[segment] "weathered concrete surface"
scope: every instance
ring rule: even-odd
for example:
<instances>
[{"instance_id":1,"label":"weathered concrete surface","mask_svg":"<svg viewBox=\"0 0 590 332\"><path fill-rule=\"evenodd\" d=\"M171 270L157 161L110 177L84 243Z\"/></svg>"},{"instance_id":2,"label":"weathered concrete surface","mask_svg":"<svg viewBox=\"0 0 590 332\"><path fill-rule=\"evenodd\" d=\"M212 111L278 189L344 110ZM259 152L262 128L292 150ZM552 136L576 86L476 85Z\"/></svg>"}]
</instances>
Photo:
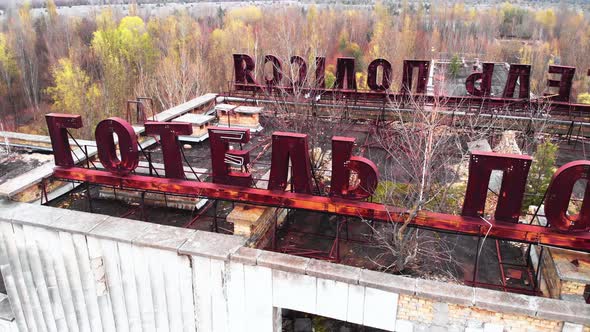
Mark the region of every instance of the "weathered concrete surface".
<instances>
[{"instance_id":1,"label":"weathered concrete surface","mask_svg":"<svg viewBox=\"0 0 590 332\"><path fill-rule=\"evenodd\" d=\"M285 271L297 273L301 274L305 274L306 269L311 259L297 256L294 256L280 253L264 251L257 259L257 264L261 266L266 267L273 269L279 269Z\"/></svg>"},{"instance_id":2,"label":"weathered concrete surface","mask_svg":"<svg viewBox=\"0 0 590 332\"><path fill-rule=\"evenodd\" d=\"M535 297L505 292L501 292L487 289L475 288L475 293L474 302L475 306L493 311L509 313L517 313L534 316L537 310L537 302Z\"/></svg>"},{"instance_id":3,"label":"weathered concrete surface","mask_svg":"<svg viewBox=\"0 0 590 332\"><path fill-rule=\"evenodd\" d=\"M358 284L361 274L361 269L356 267L332 263L320 260L311 259L308 264L306 270L306 274L317 277L322 278L329 279L345 283L352 284Z\"/></svg>"},{"instance_id":4,"label":"weathered concrete surface","mask_svg":"<svg viewBox=\"0 0 590 332\"><path fill-rule=\"evenodd\" d=\"M196 231L178 250L179 254L193 255L226 261L229 260L230 254L235 252L246 243L246 239L242 238L243 237L222 234L199 231Z\"/></svg>"},{"instance_id":5,"label":"weathered concrete surface","mask_svg":"<svg viewBox=\"0 0 590 332\"><path fill-rule=\"evenodd\" d=\"M393 275L391 274L368 270L362 270L360 275L359 282L360 285L393 292L412 295L416 294L416 279Z\"/></svg>"},{"instance_id":6,"label":"weathered concrete surface","mask_svg":"<svg viewBox=\"0 0 590 332\"><path fill-rule=\"evenodd\" d=\"M465 286L439 282L430 280L418 279L416 281L416 295L433 299L438 301L454 303L470 306L473 304L474 298L474 292L475 288Z\"/></svg>"},{"instance_id":7,"label":"weathered concrete surface","mask_svg":"<svg viewBox=\"0 0 590 332\"><path fill-rule=\"evenodd\" d=\"M98 314L105 330L148 329L165 326L174 331L192 331L196 328L207 331L272 331L277 323L277 308L289 308L392 331L433 330L461 331L470 328L479 331L511 328L506 324L483 320L487 316L478 316L478 324L457 326L452 310L475 314L483 312L535 320L539 324L545 322L568 322L567 329L578 329L574 324L590 324L590 306L585 304L505 293L427 280L419 280L244 247L245 238L178 228L29 204L0 201L0 266L9 273L7 285L26 310L18 311L24 318L35 320L35 310L49 303L43 293L63 296L63 309L69 322L55 320L78 328L94 326ZM405 312L431 306L432 323L398 320L400 309L408 302L417 309L405 308ZM82 316L87 323L76 321L76 307L87 311ZM56 265L41 263L52 259ZM51 278L57 272L60 278Z\"/></svg>"}]
</instances>

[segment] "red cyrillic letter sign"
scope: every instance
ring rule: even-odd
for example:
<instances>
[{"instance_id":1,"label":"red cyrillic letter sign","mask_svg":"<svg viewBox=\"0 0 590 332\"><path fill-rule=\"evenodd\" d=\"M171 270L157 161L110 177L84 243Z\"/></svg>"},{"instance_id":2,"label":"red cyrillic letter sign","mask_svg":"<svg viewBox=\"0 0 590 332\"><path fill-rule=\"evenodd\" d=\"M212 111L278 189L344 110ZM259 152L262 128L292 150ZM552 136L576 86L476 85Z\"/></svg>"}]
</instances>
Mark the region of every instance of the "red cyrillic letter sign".
<instances>
[{"instance_id":1,"label":"red cyrillic letter sign","mask_svg":"<svg viewBox=\"0 0 590 332\"><path fill-rule=\"evenodd\" d=\"M404 93L411 93L412 89L413 73L414 68L418 67L418 77L417 82L416 93L425 93L427 85L429 70L430 62L423 60L404 60L403 68L403 72L401 92Z\"/></svg>"},{"instance_id":2,"label":"red cyrillic letter sign","mask_svg":"<svg viewBox=\"0 0 590 332\"><path fill-rule=\"evenodd\" d=\"M377 186L378 180L378 172L377 168L373 162L363 157L352 157L352 150L355 139L347 137L338 137L336 136L332 138L332 167L331 190L331 195L345 198L358 200L370 197L374 192ZM358 177L357 183L351 186L350 183L350 171L356 172Z\"/></svg>"},{"instance_id":3,"label":"red cyrillic letter sign","mask_svg":"<svg viewBox=\"0 0 590 332\"><path fill-rule=\"evenodd\" d=\"M304 134L281 132L275 132L272 136L272 152L271 167L268 190L284 190L287 186L289 166L289 158L291 161L291 180L294 192L312 194L312 180L308 144L308 136Z\"/></svg>"},{"instance_id":4,"label":"red cyrillic letter sign","mask_svg":"<svg viewBox=\"0 0 590 332\"><path fill-rule=\"evenodd\" d=\"M385 91L389 88L391 84L392 66L387 60L383 59L376 59L371 62L368 67L367 82L368 87L373 91ZM377 69L381 65L383 74L381 83L377 83Z\"/></svg>"},{"instance_id":5,"label":"red cyrillic letter sign","mask_svg":"<svg viewBox=\"0 0 590 332\"><path fill-rule=\"evenodd\" d=\"M132 126L123 119L116 117L112 117L98 123L95 132L95 137L97 145L99 159L104 167L108 170L121 175L126 175L135 169L138 164L138 153L137 138ZM117 134L121 160L117 157L116 148L117 143L115 143L113 133Z\"/></svg>"},{"instance_id":6,"label":"red cyrillic letter sign","mask_svg":"<svg viewBox=\"0 0 590 332\"><path fill-rule=\"evenodd\" d=\"M177 139L178 135L188 135L192 134L192 126L190 123L172 122L145 122L145 131L147 135L159 135L164 162L165 172L166 178L185 179L185 175L184 170L181 152L181 147Z\"/></svg>"},{"instance_id":7,"label":"red cyrillic letter sign","mask_svg":"<svg viewBox=\"0 0 590 332\"><path fill-rule=\"evenodd\" d=\"M334 89L341 89L356 90L355 63L355 58L338 58L337 61L336 75L336 79L334 85ZM346 81L346 86L344 85Z\"/></svg>"},{"instance_id":8,"label":"red cyrillic letter sign","mask_svg":"<svg viewBox=\"0 0 590 332\"><path fill-rule=\"evenodd\" d=\"M293 83L294 86L301 87L303 86L306 80L307 72L307 66L305 61L302 57L298 56L292 56L290 60L290 64L295 64L299 66L298 75L298 77Z\"/></svg>"},{"instance_id":9,"label":"red cyrillic letter sign","mask_svg":"<svg viewBox=\"0 0 590 332\"><path fill-rule=\"evenodd\" d=\"M581 179L590 179L590 161L582 160L568 163L559 168L554 175L547 191L545 203L545 215L550 226L561 231L573 231L586 232L590 230L590 185L586 186L583 202L579 214L574 216L568 216L567 212L574 184Z\"/></svg>"},{"instance_id":10,"label":"red cyrillic letter sign","mask_svg":"<svg viewBox=\"0 0 590 332\"><path fill-rule=\"evenodd\" d=\"M233 54L234 63L235 83L240 83L257 84L254 78L255 63L251 57L245 54Z\"/></svg>"},{"instance_id":11,"label":"red cyrillic letter sign","mask_svg":"<svg viewBox=\"0 0 590 332\"><path fill-rule=\"evenodd\" d=\"M72 156L67 132L67 128L80 128L83 126L81 116L77 115L51 113L46 115L46 121L51 142L56 166L62 166L69 167L75 165Z\"/></svg>"},{"instance_id":12,"label":"red cyrillic letter sign","mask_svg":"<svg viewBox=\"0 0 590 332\"><path fill-rule=\"evenodd\" d=\"M265 77L266 84L269 86L274 86L279 85L282 80L283 75L282 70L282 66L281 62L276 56L272 55L266 55L265 58L264 62L265 64L269 62L273 63L272 64L272 77L273 78L269 79Z\"/></svg>"},{"instance_id":13,"label":"red cyrillic letter sign","mask_svg":"<svg viewBox=\"0 0 590 332\"><path fill-rule=\"evenodd\" d=\"M240 172L231 170L231 166L246 167L249 163L249 151L243 150L230 149L229 143L239 144L244 143L248 143L250 139L250 133L249 129L219 128L208 128L212 163L213 182L218 183L242 186L250 186L252 182L252 175L247 172Z\"/></svg>"},{"instance_id":14,"label":"red cyrillic letter sign","mask_svg":"<svg viewBox=\"0 0 590 332\"><path fill-rule=\"evenodd\" d=\"M561 74L560 80L548 79L547 83L548 87L559 87L558 95L550 97L552 100L559 101L568 102L570 98L571 87L575 72L576 69L574 67L562 66L558 66L550 65L548 71L551 74ZM548 93L544 95L552 95Z\"/></svg>"},{"instance_id":15,"label":"red cyrillic letter sign","mask_svg":"<svg viewBox=\"0 0 590 332\"><path fill-rule=\"evenodd\" d=\"M499 154L488 152L472 152L469 167L469 175L462 213L463 216L480 217L484 212L490 177L493 170L499 170L503 171L502 182L498 198L497 206L494 215L494 219L503 221L518 222L524 192L528 173L532 159L530 156L519 155Z\"/></svg>"},{"instance_id":16,"label":"red cyrillic letter sign","mask_svg":"<svg viewBox=\"0 0 590 332\"><path fill-rule=\"evenodd\" d=\"M491 93L491 86L494 68L494 63L482 63L482 72L477 72L473 73L467 77L465 85L467 90L469 94L476 96L489 96ZM479 80L481 80L479 90L474 84Z\"/></svg>"},{"instance_id":17,"label":"red cyrillic letter sign","mask_svg":"<svg viewBox=\"0 0 590 332\"><path fill-rule=\"evenodd\" d=\"M503 93L503 98L513 98L517 81L518 79L519 87L519 93L518 98L524 98L528 99L530 96L530 72L531 66L522 64L511 64L509 71L508 76Z\"/></svg>"}]
</instances>

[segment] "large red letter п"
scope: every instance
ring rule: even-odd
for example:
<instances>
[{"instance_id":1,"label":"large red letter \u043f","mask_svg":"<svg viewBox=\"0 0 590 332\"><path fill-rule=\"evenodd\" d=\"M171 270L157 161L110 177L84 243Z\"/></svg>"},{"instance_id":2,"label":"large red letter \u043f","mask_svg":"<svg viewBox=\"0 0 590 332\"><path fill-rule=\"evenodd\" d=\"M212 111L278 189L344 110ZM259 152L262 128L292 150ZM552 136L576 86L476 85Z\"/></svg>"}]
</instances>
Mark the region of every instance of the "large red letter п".
<instances>
[{"instance_id":1,"label":"large red letter \u043f","mask_svg":"<svg viewBox=\"0 0 590 332\"><path fill-rule=\"evenodd\" d=\"M462 213L463 216L479 217L483 214L485 206L489 183L492 171L499 170L503 171L502 181L498 197L497 207L494 214L494 218L501 221L518 222L528 173L532 159L530 156L507 154L500 154L489 152L473 152L471 156L469 168L469 175Z\"/></svg>"}]
</instances>

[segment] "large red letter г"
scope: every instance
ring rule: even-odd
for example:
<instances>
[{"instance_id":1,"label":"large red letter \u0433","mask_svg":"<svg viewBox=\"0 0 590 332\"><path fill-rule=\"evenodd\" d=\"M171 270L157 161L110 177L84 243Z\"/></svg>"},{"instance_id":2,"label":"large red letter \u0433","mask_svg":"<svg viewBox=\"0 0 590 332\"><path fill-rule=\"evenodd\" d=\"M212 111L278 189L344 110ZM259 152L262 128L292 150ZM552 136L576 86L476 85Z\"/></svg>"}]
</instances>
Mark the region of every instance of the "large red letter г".
<instances>
[{"instance_id":1,"label":"large red letter \u0433","mask_svg":"<svg viewBox=\"0 0 590 332\"><path fill-rule=\"evenodd\" d=\"M494 215L494 219L502 221L507 221L516 223L520 214L521 206L528 173L532 159L530 156L507 154L500 154L489 152L473 152L471 156L469 168L469 175L462 213L463 216L480 217L484 211L490 178L492 171L497 170L503 171L502 182L498 198L497 206Z\"/></svg>"},{"instance_id":2,"label":"large red letter \u0433","mask_svg":"<svg viewBox=\"0 0 590 332\"><path fill-rule=\"evenodd\" d=\"M272 152L271 167L268 190L283 190L287 187L289 167L289 160L291 160L292 191L300 193L312 194L312 180L308 144L308 136L303 134L284 132L275 132L272 136Z\"/></svg>"},{"instance_id":3,"label":"large red letter \u0433","mask_svg":"<svg viewBox=\"0 0 590 332\"><path fill-rule=\"evenodd\" d=\"M192 134L192 126L190 123L172 122L145 122L145 130L147 135L159 135L163 155L166 178L185 179L185 175L184 170L181 152L182 147L180 145L177 139L178 135L188 135Z\"/></svg>"},{"instance_id":4,"label":"large red letter \u0433","mask_svg":"<svg viewBox=\"0 0 590 332\"><path fill-rule=\"evenodd\" d=\"M571 195L575 184L578 180L583 179L589 180L590 176L590 161L581 160L568 163L559 168L554 175L547 191L545 203L545 214L550 227L566 232L569 231L576 231L585 232L590 230L590 186L586 185L583 202L579 214L571 216L567 214Z\"/></svg>"},{"instance_id":5,"label":"large red letter \u0433","mask_svg":"<svg viewBox=\"0 0 590 332\"><path fill-rule=\"evenodd\" d=\"M70 150L70 146L68 137L67 128L82 128L82 120L80 115L61 114L55 113L46 114L46 120L51 141L56 166L63 166L67 167L74 166L74 162Z\"/></svg>"},{"instance_id":6,"label":"large red letter \u0433","mask_svg":"<svg viewBox=\"0 0 590 332\"><path fill-rule=\"evenodd\" d=\"M378 172L377 168L373 162L365 158L352 156L352 150L355 139L347 137L338 137L336 136L332 138L332 167L331 190L331 195L334 196L358 200L370 197L374 192L377 186L378 180ZM358 182L351 186L350 183L350 175L351 171L357 172Z\"/></svg>"},{"instance_id":7,"label":"large red letter \u0433","mask_svg":"<svg viewBox=\"0 0 590 332\"><path fill-rule=\"evenodd\" d=\"M219 128L208 128L212 163L213 182L217 183L244 186L250 186L252 182L252 175L247 172L232 171L231 166L243 168L247 166L250 162L249 155L249 151L245 150L230 149L229 143L237 144L248 143L250 139L250 133L249 129Z\"/></svg>"},{"instance_id":8,"label":"large red letter \u0433","mask_svg":"<svg viewBox=\"0 0 590 332\"><path fill-rule=\"evenodd\" d=\"M126 121L116 116L100 121L95 130L95 137L97 145L99 159L104 167L108 170L122 175L126 175L135 169L138 165L138 151L137 138L133 127ZM117 134L121 158L119 161L116 151L116 144L113 134Z\"/></svg>"}]
</instances>

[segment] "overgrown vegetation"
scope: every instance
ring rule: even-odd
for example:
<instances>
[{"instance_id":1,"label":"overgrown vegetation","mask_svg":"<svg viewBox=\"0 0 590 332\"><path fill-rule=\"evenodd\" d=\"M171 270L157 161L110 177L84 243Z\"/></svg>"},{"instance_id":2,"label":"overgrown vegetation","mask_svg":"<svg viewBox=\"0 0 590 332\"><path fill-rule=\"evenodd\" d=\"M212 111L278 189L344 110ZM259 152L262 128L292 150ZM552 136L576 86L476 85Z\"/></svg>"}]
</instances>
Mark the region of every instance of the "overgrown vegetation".
<instances>
[{"instance_id":1,"label":"overgrown vegetation","mask_svg":"<svg viewBox=\"0 0 590 332\"><path fill-rule=\"evenodd\" d=\"M542 201L545 193L550 183L552 177L556 170L555 163L558 149L558 145L553 143L548 139L538 145L534 154L532 164L529 172L525 192L525 196L523 200L523 212L527 211L530 205L534 205L538 206Z\"/></svg>"}]
</instances>

